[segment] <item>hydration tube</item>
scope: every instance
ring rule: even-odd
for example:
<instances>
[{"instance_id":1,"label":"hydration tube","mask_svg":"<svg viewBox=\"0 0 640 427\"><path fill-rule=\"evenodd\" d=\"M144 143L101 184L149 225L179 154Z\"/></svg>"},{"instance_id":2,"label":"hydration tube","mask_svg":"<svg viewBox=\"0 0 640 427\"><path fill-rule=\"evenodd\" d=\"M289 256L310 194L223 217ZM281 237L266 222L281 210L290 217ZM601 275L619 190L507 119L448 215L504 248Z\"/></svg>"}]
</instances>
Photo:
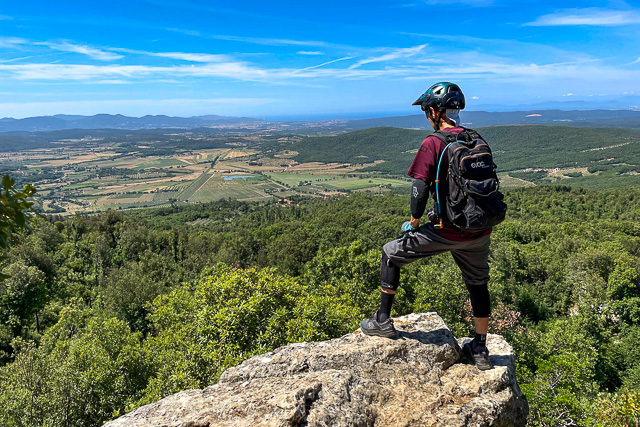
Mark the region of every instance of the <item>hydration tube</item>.
<instances>
[{"instance_id":1,"label":"hydration tube","mask_svg":"<svg viewBox=\"0 0 640 427\"><path fill-rule=\"evenodd\" d=\"M440 171L440 167L445 153L448 148L452 143L448 143L442 152L439 160L437 170L435 184L436 182L436 204L437 212L439 219L439 225L436 225L435 228L440 229L444 228L444 224L442 219L441 210L441 206L439 193Z\"/></svg>"}]
</instances>

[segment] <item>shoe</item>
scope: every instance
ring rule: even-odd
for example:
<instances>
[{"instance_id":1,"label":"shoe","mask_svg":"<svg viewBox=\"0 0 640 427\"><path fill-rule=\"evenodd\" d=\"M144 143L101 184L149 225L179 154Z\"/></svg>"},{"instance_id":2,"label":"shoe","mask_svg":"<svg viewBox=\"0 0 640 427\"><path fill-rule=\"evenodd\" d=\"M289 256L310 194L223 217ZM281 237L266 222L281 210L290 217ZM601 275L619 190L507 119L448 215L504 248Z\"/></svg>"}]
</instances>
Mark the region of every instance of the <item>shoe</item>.
<instances>
[{"instance_id":1,"label":"shoe","mask_svg":"<svg viewBox=\"0 0 640 427\"><path fill-rule=\"evenodd\" d=\"M364 320L360 324L362 332L367 335L374 336L389 338L396 338L396 330L393 323L393 319L389 318L383 322L378 323L377 319L378 311L373 313L372 317Z\"/></svg>"},{"instance_id":2,"label":"shoe","mask_svg":"<svg viewBox=\"0 0 640 427\"><path fill-rule=\"evenodd\" d=\"M492 368L492 364L489 357L489 352L487 347L478 347L472 348L472 341L465 343L463 347L463 352L466 357L481 370L488 370Z\"/></svg>"}]
</instances>

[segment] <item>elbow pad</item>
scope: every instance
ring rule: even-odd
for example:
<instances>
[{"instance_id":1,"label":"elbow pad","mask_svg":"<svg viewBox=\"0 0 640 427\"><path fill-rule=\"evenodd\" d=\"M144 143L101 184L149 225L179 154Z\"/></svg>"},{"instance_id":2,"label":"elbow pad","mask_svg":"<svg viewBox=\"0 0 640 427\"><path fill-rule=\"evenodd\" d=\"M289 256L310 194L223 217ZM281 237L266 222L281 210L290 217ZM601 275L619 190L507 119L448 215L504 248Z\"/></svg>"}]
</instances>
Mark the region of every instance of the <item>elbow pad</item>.
<instances>
[{"instance_id":1,"label":"elbow pad","mask_svg":"<svg viewBox=\"0 0 640 427\"><path fill-rule=\"evenodd\" d=\"M428 199L428 186L426 182L419 179L415 179L412 184L411 195L411 200L410 204L412 216L417 219L421 218L425 211Z\"/></svg>"}]
</instances>

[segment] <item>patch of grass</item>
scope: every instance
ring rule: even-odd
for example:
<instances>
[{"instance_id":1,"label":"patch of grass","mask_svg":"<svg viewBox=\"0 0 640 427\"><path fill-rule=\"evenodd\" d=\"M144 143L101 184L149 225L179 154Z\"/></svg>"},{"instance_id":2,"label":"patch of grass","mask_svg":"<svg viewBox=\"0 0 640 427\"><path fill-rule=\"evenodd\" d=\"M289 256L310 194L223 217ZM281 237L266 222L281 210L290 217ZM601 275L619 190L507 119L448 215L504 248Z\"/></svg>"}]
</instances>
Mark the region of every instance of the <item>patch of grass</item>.
<instances>
[{"instance_id":1,"label":"patch of grass","mask_svg":"<svg viewBox=\"0 0 640 427\"><path fill-rule=\"evenodd\" d=\"M212 174L208 173L203 173L200 177L193 181L191 185L179 195L178 200L183 201L190 200L190 197L194 195L200 188L205 182L211 178Z\"/></svg>"},{"instance_id":2,"label":"patch of grass","mask_svg":"<svg viewBox=\"0 0 640 427\"><path fill-rule=\"evenodd\" d=\"M198 187L197 191L188 198L189 202L198 202L203 203L228 198L238 200L254 200L271 197L263 191L266 183L262 183L257 179L237 179L225 181L222 176L213 176ZM274 186L277 184L270 184Z\"/></svg>"},{"instance_id":3,"label":"patch of grass","mask_svg":"<svg viewBox=\"0 0 640 427\"><path fill-rule=\"evenodd\" d=\"M151 159L143 161L136 165L134 169L138 170L152 168L162 168L170 166L181 165L185 163L175 158L154 158L156 159Z\"/></svg>"},{"instance_id":4,"label":"patch of grass","mask_svg":"<svg viewBox=\"0 0 640 427\"><path fill-rule=\"evenodd\" d=\"M319 182L331 180L335 178L337 179L336 175L317 173L318 174L309 173L283 172L285 173L268 173L267 175L272 179L276 181L281 182L290 187L297 187L300 182L308 181L314 184Z\"/></svg>"},{"instance_id":5,"label":"patch of grass","mask_svg":"<svg viewBox=\"0 0 640 427\"><path fill-rule=\"evenodd\" d=\"M325 185L328 187L338 189L351 190L362 189L374 187L381 185L390 186L408 186L411 184L407 181L395 179L371 178L363 178L359 177L357 178L343 178L330 181Z\"/></svg>"},{"instance_id":6,"label":"patch of grass","mask_svg":"<svg viewBox=\"0 0 640 427\"><path fill-rule=\"evenodd\" d=\"M569 179L556 181L557 184L566 185L574 187L599 190L604 189L610 189L629 186L640 185L640 174L627 174L630 172L621 172L614 169L610 169L605 171L601 171L596 175L592 175L577 177Z\"/></svg>"}]
</instances>

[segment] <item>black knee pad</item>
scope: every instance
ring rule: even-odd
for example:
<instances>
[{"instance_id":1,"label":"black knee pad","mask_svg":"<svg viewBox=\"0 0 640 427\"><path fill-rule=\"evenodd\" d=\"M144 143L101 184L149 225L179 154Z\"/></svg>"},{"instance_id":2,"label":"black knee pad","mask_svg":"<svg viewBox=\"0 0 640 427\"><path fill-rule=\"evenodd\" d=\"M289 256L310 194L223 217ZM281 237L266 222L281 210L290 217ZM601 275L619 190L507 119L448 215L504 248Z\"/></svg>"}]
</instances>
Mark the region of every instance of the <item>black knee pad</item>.
<instances>
[{"instance_id":1,"label":"black knee pad","mask_svg":"<svg viewBox=\"0 0 640 427\"><path fill-rule=\"evenodd\" d=\"M481 285L466 285L468 292L469 290L473 313L474 317L485 318L490 317L491 311L490 298L488 289L488 285L486 283Z\"/></svg>"},{"instance_id":2,"label":"black knee pad","mask_svg":"<svg viewBox=\"0 0 640 427\"><path fill-rule=\"evenodd\" d=\"M387 289L396 291L399 285L400 272L400 268L391 262L391 261L383 250L381 260L380 277L381 287Z\"/></svg>"}]
</instances>

